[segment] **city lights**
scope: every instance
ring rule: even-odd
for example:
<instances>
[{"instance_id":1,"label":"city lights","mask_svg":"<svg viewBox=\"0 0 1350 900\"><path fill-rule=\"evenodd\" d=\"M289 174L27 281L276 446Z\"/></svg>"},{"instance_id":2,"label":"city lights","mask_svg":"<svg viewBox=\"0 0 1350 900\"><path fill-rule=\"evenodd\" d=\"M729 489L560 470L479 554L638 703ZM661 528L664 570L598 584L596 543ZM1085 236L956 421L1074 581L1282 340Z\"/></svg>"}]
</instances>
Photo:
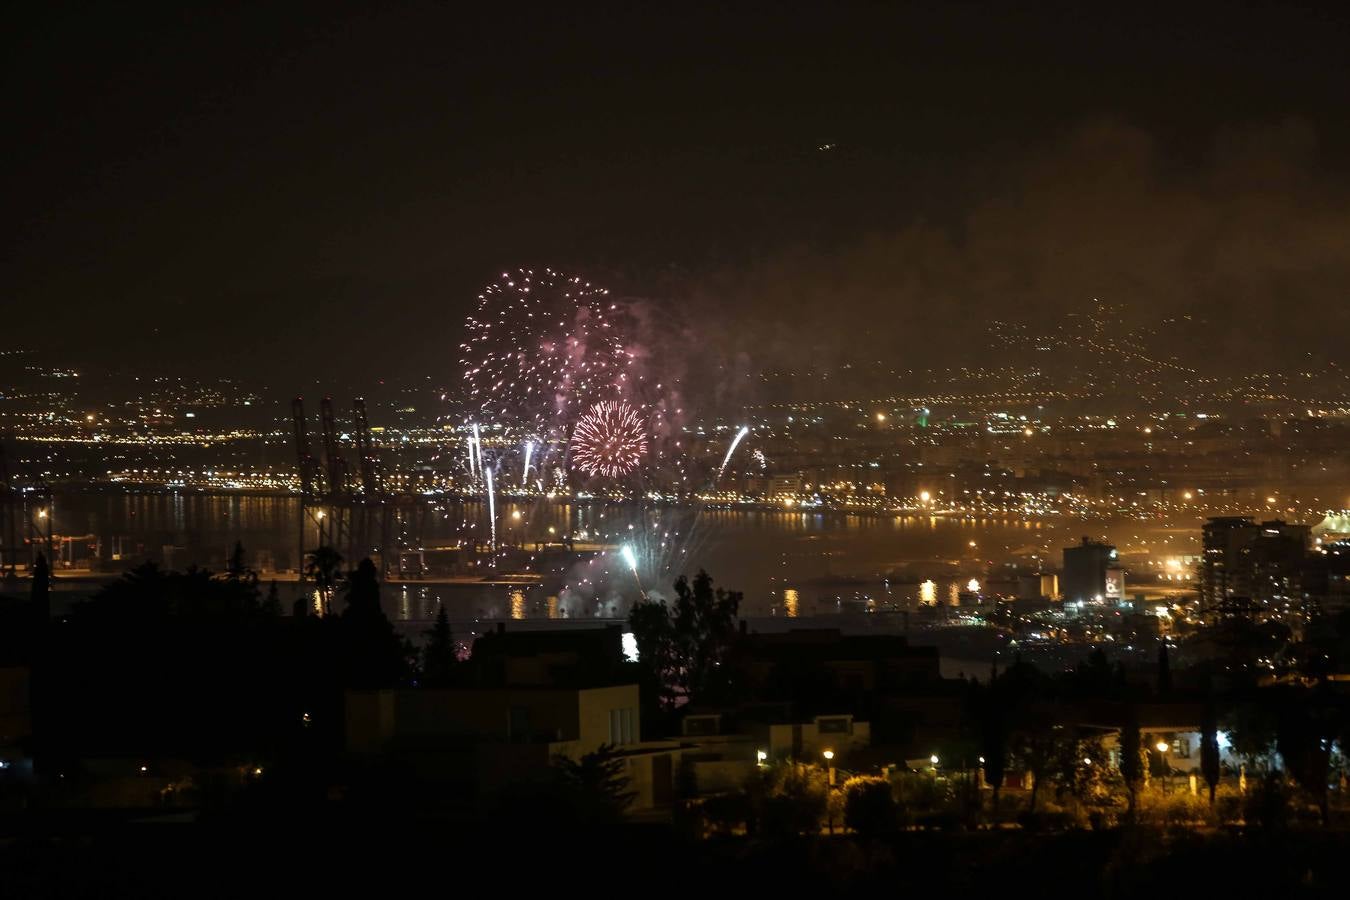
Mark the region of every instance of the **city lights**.
<instances>
[{"instance_id":1,"label":"city lights","mask_svg":"<svg viewBox=\"0 0 1350 900\"><path fill-rule=\"evenodd\" d=\"M305 9L34 3L11 13L6 339L0 353L0 855L0 879L80 896L244 894L268 883L326 897L372 882L403 894L513 884L512 895L641 891L863 894L891 890L1127 897L1145 891L1279 898L1343 891L1350 762L1350 144L1344 139L1350 7L1325 4L1076 5L899 3L519 8L508 4L306 4Z\"/></svg>"}]
</instances>

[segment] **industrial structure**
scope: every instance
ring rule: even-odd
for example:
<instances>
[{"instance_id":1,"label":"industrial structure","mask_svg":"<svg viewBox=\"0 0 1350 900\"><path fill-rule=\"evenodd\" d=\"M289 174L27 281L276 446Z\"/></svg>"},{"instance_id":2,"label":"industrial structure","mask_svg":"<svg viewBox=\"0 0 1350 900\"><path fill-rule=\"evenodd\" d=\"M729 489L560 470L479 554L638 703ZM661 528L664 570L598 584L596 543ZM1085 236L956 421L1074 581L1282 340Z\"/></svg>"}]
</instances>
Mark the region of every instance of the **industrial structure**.
<instances>
[{"instance_id":1,"label":"industrial structure","mask_svg":"<svg viewBox=\"0 0 1350 900\"><path fill-rule=\"evenodd\" d=\"M329 546L339 551L348 562L365 557L378 560L382 574L387 575L392 568L402 573L404 551L411 550L417 553L419 575L425 568L421 536L428 508L427 502L385 491L371 435L364 398L355 398L352 403L350 440L355 450L356 477L345 453L331 396L322 398L320 405L321 458L313 455L301 396L292 401L294 445L300 482L299 518L297 532L300 578L305 576L305 563L315 546ZM415 522L412 547L396 547L392 528L395 515Z\"/></svg>"}]
</instances>

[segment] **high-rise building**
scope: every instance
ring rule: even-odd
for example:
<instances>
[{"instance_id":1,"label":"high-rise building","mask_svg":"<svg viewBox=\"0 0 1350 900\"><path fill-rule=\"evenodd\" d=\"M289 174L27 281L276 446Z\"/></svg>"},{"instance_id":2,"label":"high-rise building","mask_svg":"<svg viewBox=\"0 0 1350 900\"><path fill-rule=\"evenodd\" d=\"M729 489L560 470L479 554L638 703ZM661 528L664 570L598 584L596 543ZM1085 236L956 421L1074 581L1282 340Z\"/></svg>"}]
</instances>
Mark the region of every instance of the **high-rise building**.
<instances>
[{"instance_id":1,"label":"high-rise building","mask_svg":"<svg viewBox=\"0 0 1350 900\"><path fill-rule=\"evenodd\" d=\"M1276 520L1261 523L1255 539L1248 553L1251 584L1250 594L1254 607L1266 617L1273 617L1292 624L1306 620L1308 613L1304 602L1303 575L1311 541L1311 527Z\"/></svg>"},{"instance_id":2,"label":"high-rise building","mask_svg":"<svg viewBox=\"0 0 1350 900\"><path fill-rule=\"evenodd\" d=\"M1303 577L1310 541L1310 527L1276 520L1258 523L1249 517L1216 517L1208 520L1203 530L1204 547L1199 576L1202 614L1212 618L1234 611L1263 618L1297 620L1305 618Z\"/></svg>"},{"instance_id":3,"label":"high-rise building","mask_svg":"<svg viewBox=\"0 0 1350 900\"><path fill-rule=\"evenodd\" d=\"M1114 546L1083 537L1081 545L1063 549L1063 572L1061 583L1065 601L1070 603L1087 602L1101 602L1105 600L1107 589L1108 570L1114 567L1119 555ZM1123 577L1119 583L1123 586Z\"/></svg>"},{"instance_id":4,"label":"high-rise building","mask_svg":"<svg viewBox=\"0 0 1350 900\"><path fill-rule=\"evenodd\" d=\"M1203 528L1203 547L1199 576L1199 586L1202 615L1215 616L1227 599L1234 597L1247 597L1248 588L1242 564L1242 553L1254 540L1257 527L1251 517L1210 517Z\"/></svg>"},{"instance_id":5,"label":"high-rise building","mask_svg":"<svg viewBox=\"0 0 1350 900\"><path fill-rule=\"evenodd\" d=\"M1350 609L1350 541L1324 541L1321 546L1310 554L1302 573L1302 587L1312 613L1330 616L1337 616Z\"/></svg>"}]
</instances>

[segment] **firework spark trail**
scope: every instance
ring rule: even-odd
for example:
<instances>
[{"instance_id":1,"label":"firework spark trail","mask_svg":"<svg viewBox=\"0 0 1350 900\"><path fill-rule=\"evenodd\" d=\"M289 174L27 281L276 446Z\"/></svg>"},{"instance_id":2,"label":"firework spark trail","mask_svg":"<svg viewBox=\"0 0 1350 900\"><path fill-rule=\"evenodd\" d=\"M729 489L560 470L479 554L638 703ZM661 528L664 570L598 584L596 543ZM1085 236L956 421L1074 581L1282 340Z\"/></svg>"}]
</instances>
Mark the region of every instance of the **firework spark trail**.
<instances>
[{"instance_id":1,"label":"firework spark trail","mask_svg":"<svg viewBox=\"0 0 1350 900\"><path fill-rule=\"evenodd\" d=\"M476 475L476 468L474 452L474 442L472 437L468 435L465 439L470 475L471 477Z\"/></svg>"},{"instance_id":2,"label":"firework spark trail","mask_svg":"<svg viewBox=\"0 0 1350 900\"><path fill-rule=\"evenodd\" d=\"M702 567L696 562L713 533L702 525L704 510L676 507L643 507L628 526L605 535L606 539L621 544L620 554L636 576L643 571L668 589L676 575L691 575Z\"/></svg>"},{"instance_id":3,"label":"firework spark trail","mask_svg":"<svg viewBox=\"0 0 1350 900\"><path fill-rule=\"evenodd\" d=\"M737 433L729 447L719 468L716 480L720 480L728 464L739 444L744 438L750 430L748 426L742 426Z\"/></svg>"},{"instance_id":4,"label":"firework spark trail","mask_svg":"<svg viewBox=\"0 0 1350 900\"><path fill-rule=\"evenodd\" d=\"M491 469L485 469L484 474L486 485L486 493L488 504L488 509L490 524L490 549L495 552L496 548L496 531L495 500L494 481Z\"/></svg>"},{"instance_id":5,"label":"firework spark trail","mask_svg":"<svg viewBox=\"0 0 1350 900\"><path fill-rule=\"evenodd\" d=\"M522 488L526 487L534 445L534 441L527 441L524 446L524 464L521 479L521 484Z\"/></svg>"},{"instance_id":6,"label":"firework spark trail","mask_svg":"<svg viewBox=\"0 0 1350 900\"><path fill-rule=\"evenodd\" d=\"M642 586L638 568L637 560L632 547L630 544L624 544L621 549L621 554L631 570L640 595L644 601L648 598Z\"/></svg>"},{"instance_id":7,"label":"firework spark trail","mask_svg":"<svg viewBox=\"0 0 1350 900\"><path fill-rule=\"evenodd\" d=\"M479 425L475 422L472 426L475 469L478 473L482 471L481 440Z\"/></svg>"},{"instance_id":8,"label":"firework spark trail","mask_svg":"<svg viewBox=\"0 0 1350 900\"><path fill-rule=\"evenodd\" d=\"M571 439L571 459L574 465L587 475L617 478L630 474L635 470L649 446L643 423L636 410L626 402L607 400L594 404L578 422Z\"/></svg>"}]
</instances>

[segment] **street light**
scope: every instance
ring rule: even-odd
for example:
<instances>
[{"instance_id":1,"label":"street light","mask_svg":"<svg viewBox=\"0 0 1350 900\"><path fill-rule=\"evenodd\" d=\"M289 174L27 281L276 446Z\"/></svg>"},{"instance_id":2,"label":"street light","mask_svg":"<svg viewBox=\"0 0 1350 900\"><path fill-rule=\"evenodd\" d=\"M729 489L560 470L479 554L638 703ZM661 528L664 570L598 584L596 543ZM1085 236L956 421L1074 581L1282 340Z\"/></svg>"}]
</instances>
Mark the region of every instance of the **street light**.
<instances>
[{"instance_id":1,"label":"street light","mask_svg":"<svg viewBox=\"0 0 1350 900\"><path fill-rule=\"evenodd\" d=\"M767 751L761 749L756 752L757 762L762 767L766 762L768 755Z\"/></svg>"},{"instance_id":2,"label":"street light","mask_svg":"<svg viewBox=\"0 0 1350 900\"><path fill-rule=\"evenodd\" d=\"M835 755L833 749L825 749L822 754L827 764L828 786L833 787L836 781L836 771L833 762Z\"/></svg>"},{"instance_id":3,"label":"street light","mask_svg":"<svg viewBox=\"0 0 1350 900\"><path fill-rule=\"evenodd\" d=\"M935 769L939 763L939 758L936 754L930 755L930 762Z\"/></svg>"}]
</instances>

